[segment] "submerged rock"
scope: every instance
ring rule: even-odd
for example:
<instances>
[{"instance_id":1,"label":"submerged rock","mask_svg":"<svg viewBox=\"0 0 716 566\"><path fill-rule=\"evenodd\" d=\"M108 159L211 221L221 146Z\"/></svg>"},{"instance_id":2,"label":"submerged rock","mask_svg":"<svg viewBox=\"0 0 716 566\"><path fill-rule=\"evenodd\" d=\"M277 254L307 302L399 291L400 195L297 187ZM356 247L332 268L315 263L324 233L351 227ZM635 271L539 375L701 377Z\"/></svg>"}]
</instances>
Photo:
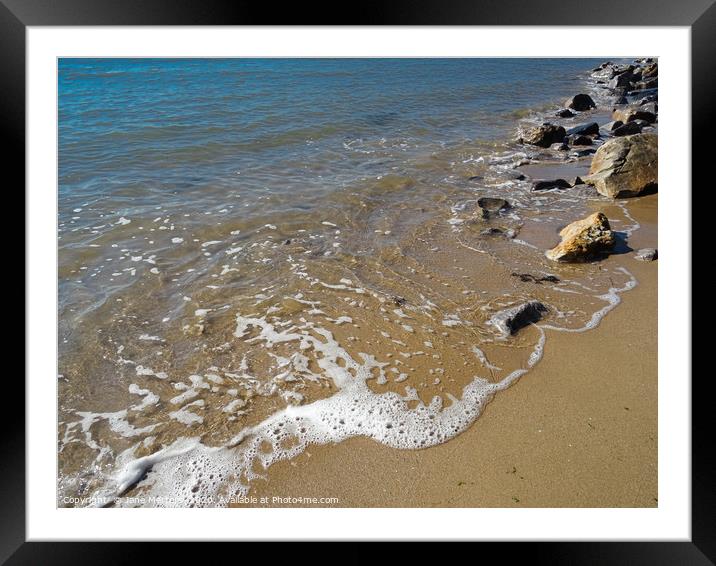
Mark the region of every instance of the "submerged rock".
<instances>
[{"instance_id":1,"label":"submerged rock","mask_svg":"<svg viewBox=\"0 0 716 566\"><path fill-rule=\"evenodd\" d=\"M489 212L497 212L501 210L510 208L511 207L510 203L506 200L501 198L491 197L482 197L478 199L478 206L483 209Z\"/></svg>"},{"instance_id":2,"label":"submerged rock","mask_svg":"<svg viewBox=\"0 0 716 566\"><path fill-rule=\"evenodd\" d=\"M612 249L616 242L607 217L600 211L584 219L573 222L561 230L559 234L563 240L556 247L546 252L546 256L553 261L566 262L581 262L590 260L598 254Z\"/></svg>"},{"instance_id":3,"label":"submerged rock","mask_svg":"<svg viewBox=\"0 0 716 566\"><path fill-rule=\"evenodd\" d=\"M533 182L532 191L536 191L547 190L557 188L561 189L572 188L569 182L563 179L555 179L553 180L541 180L534 183Z\"/></svg>"},{"instance_id":4,"label":"submerged rock","mask_svg":"<svg viewBox=\"0 0 716 566\"><path fill-rule=\"evenodd\" d=\"M540 284L543 282L549 282L554 283L561 282L559 278L551 275L547 276L538 277L528 273L518 273L514 272L510 275L519 278L523 282L530 282Z\"/></svg>"},{"instance_id":5,"label":"submerged rock","mask_svg":"<svg viewBox=\"0 0 716 566\"><path fill-rule=\"evenodd\" d=\"M566 131L563 127L549 123L545 123L545 124L529 130L519 139L524 143L546 148L555 143L562 142L566 135Z\"/></svg>"},{"instance_id":6,"label":"submerged rock","mask_svg":"<svg viewBox=\"0 0 716 566\"><path fill-rule=\"evenodd\" d=\"M579 111L583 111L591 109L597 107L593 100L589 95L585 94L578 94L566 100L565 107Z\"/></svg>"},{"instance_id":7,"label":"submerged rock","mask_svg":"<svg viewBox=\"0 0 716 566\"><path fill-rule=\"evenodd\" d=\"M638 250L635 254L635 259L642 261L653 261L658 259L658 250L654 248L644 248Z\"/></svg>"},{"instance_id":8,"label":"submerged rock","mask_svg":"<svg viewBox=\"0 0 716 566\"><path fill-rule=\"evenodd\" d=\"M503 336L509 336L514 334L522 328L528 325L539 321L544 313L548 312L548 308L539 301L534 300L504 310L497 313L491 317L488 323L497 328Z\"/></svg>"},{"instance_id":9,"label":"submerged rock","mask_svg":"<svg viewBox=\"0 0 716 566\"><path fill-rule=\"evenodd\" d=\"M614 198L637 195L648 189L656 189L658 182L658 136L652 133L613 138L602 145L597 151L591 163L589 175L585 178L586 182L594 186L600 194Z\"/></svg>"}]
</instances>

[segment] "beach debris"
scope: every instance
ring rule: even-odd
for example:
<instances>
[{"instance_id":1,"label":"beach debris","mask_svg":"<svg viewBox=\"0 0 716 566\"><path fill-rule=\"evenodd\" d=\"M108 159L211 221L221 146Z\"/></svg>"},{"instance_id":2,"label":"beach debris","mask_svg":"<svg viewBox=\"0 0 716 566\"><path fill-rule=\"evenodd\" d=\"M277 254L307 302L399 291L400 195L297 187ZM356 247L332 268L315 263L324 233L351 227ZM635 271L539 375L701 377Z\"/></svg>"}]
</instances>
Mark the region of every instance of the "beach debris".
<instances>
[{"instance_id":1,"label":"beach debris","mask_svg":"<svg viewBox=\"0 0 716 566\"><path fill-rule=\"evenodd\" d=\"M488 323L498 329L501 334L506 337L514 334L522 328L538 321L542 318L543 314L548 312L548 308L539 301L534 300L514 306L496 313L489 319Z\"/></svg>"},{"instance_id":2,"label":"beach debris","mask_svg":"<svg viewBox=\"0 0 716 566\"><path fill-rule=\"evenodd\" d=\"M590 167L589 175L584 178L585 182L594 186L600 194L613 198L638 195L647 190L656 189L658 181L658 135L651 133L612 138L605 143L597 150Z\"/></svg>"},{"instance_id":3,"label":"beach debris","mask_svg":"<svg viewBox=\"0 0 716 566\"><path fill-rule=\"evenodd\" d=\"M579 111L583 111L591 109L596 107L596 104L590 96L586 94L580 93L568 99L565 104L566 107L572 109Z\"/></svg>"},{"instance_id":4,"label":"beach debris","mask_svg":"<svg viewBox=\"0 0 716 566\"><path fill-rule=\"evenodd\" d=\"M568 225L560 231L561 241L556 247L546 252L546 256L553 261L564 262L581 262L590 260L600 253L612 249L616 242L607 217L601 212L597 212L584 219L578 220Z\"/></svg>"},{"instance_id":5,"label":"beach debris","mask_svg":"<svg viewBox=\"0 0 716 566\"><path fill-rule=\"evenodd\" d=\"M559 143L563 141L566 135L566 131L564 127L547 122L539 126L525 131L518 140L519 142L546 148L555 143Z\"/></svg>"},{"instance_id":6,"label":"beach debris","mask_svg":"<svg viewBox=\"0 0 716 566\"><path fill-rule=\"evenodd\" d=\"M519 278L523 282L530 282L538 284L545 282L556 283L561 281L558 277L551 275L539 277L533 275L528 273L520 273L514 272L510 275Z\"/></svg>"},{"instance_id":7,"label":"beach debris","mask_svg":"<svg viewBox=\"0 0 716 566\"><path fill-rule=\"evenodd\" d=\"M570 183L564 179L555 179L553 180L544 180L536 181L532 186L532 191L538 191L554 189L562 189L571 188Z\"/></svg>"},{"instance_id":8,"label":"beach debris","mask_svg":"<svg viewBox=\"0 0 716 566\"><path fill-rule=\"evenodd\" d=\"M642 261L653 261L658 259L658 250L654 248L644 248L639 250L634 254L635 259Z\"/></svg>"}]
</instances>

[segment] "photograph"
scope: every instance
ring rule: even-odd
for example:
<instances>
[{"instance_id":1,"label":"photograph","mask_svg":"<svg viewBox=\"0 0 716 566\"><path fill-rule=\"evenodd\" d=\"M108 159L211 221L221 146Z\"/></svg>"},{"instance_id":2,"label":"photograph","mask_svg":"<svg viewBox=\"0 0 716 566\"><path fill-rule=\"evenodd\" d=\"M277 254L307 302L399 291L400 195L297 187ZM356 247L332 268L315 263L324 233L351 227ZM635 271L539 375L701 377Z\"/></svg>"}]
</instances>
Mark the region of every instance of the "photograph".
<instances>
[{"instance_id":1,"label":"photograph","mask_svg":"<svg viewBox=\"0 0 716 566\"><path fill-rule=\"evenodd\" d=\"M618 57L532 57L526 45L522 57L57 57L56 267L57 271L56 508L659 508L658 320L658 213L659 55L646 51Z\"/></svg>"}]
</instances>

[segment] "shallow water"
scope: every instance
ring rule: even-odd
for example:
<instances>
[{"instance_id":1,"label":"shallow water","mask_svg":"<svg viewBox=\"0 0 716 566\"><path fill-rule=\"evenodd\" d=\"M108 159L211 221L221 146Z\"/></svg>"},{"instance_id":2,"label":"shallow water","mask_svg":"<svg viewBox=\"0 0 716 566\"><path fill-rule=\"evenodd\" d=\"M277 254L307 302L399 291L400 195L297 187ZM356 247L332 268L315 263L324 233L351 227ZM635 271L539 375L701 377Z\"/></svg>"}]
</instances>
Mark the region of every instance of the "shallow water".
<instances>
[{"instance_id":1,"label":"shallow water","mask_svg":"<svg viewBox=\"0 0 716 566\"><path fill-rule=\"evenodd\" d=\"M515 145L517 122L535 122L569 95L588 89L599 103L605 100L586 75L599 60L571 59L317 60L82 60L59 62L59 432L59 505L127 504L113 499L118 494L162 496L155 505L222 505L225 497L245 492L247 483L271 462L297 454L310 443L328 443L363 434L396 448L421 448L449 440L475 420L487 401L538 362L547 334L556 330L583 331L593 326L636 281L612 259L576 266L550 263L544 256L564 224L597 210L605 211L625 244L635 225L625 204L605 200L587 187L533 194L513 173L517 165L548 159L567 159L577 172L590 162ZM550 308L543 322L505 339L489 321L498 310L535 298ZM505 197L513 206L484 220L475 214L478 197ZM554 276L558 281L534 283L514 275ZM586 120L598 110L564 124Z\"/></svg>"}]
</instances>

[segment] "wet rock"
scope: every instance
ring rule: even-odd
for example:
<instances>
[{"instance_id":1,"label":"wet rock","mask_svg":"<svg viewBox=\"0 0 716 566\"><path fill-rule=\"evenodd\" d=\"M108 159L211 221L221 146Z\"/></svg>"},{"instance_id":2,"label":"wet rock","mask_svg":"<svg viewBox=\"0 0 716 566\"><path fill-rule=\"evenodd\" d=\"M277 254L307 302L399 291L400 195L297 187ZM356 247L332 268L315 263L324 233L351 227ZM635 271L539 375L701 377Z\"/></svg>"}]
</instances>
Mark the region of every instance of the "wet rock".
<instances>
[{"instance_id":1,"label":"wet rock","mask_svg":"<svg viewBox=\"0 0 716 566\"><path fill-rule=\"evenodd\" d=\"M650 94L641 98L638 104L642 106L651 102L657 102L658 100L658 95L654 94Z\"/></svg>"},{"instance_id":2,"label":"wet rock","mask_svg":"<svg viewBox=\"0 0 716 566\"><path fill-rule=\"evenodd\" d=\"M589 155L593 154L597 151L593 148L587 148L575 151L570 154L573 157L579 158L588 156Z\"/></svg>"},{"instance_id":3,"label":"wet rock","mask_svg":"<svg viewBox=\"0 0 716 566\"><path fill-rule=\"evenodd\" d=\"M566 133L568 136L573 135L595 135L599 133L599 125L595 122L590 122L592 123L587 123L576 126L567 130Z\"/></svg>"},{"instance_id":4,"label":"wet rock","mask_svg":"<svg viewBox=\"0 0 716 566\"><path fill-rule=\"evenodd\" d=\"M651 101L644 103L643 100L640 105L640 109L643 111L652 113L652 114L656 115L658 111L658 106L657 102L653 101Z\"/></svg>"},{"instance_id":5,"label":"wet rock","mask_svg":"<svg viewBox=\"0 0 716 566\"><path fill-rule=\"evenodd\" d=\"M624 95L620 95L622 96L617 97L614 102L615 105L624 105L628 104L628 100L626 96Z\"/></svg>"},{"instance_id":6,"label":"wet rock","mask_svg":"<svg viewBox=\"0 0 716 566\"><path fill-rule=\"evenodd\" d=\"M607 217L600 211L584 219L573 222L560 231L561 241L556 247L546 252L546 256L553 261L564 262L580 262L589 261L599 254L612 249L616 242L614 235L610 227Z\"/></svg>"},{"instance_id":7,"label":"wet rock","mask_svg":"<svg viewBox=\"0 0 716 566\"><path fill-rule=\"evenodd\" d=\"M539 301L534 300L504 310L497 313L490 318L488 323L497 328L503 336L510 336L514 334L522 328L538 321L542 318L543 314L548 312L548 308Z\"/></svg>"},{"instance_id":8,"label":"wet rock","mask_svg":"<svg viewBox=\"0 0 716 566\"><path fill-rule=\"evenodd\" d=\"M576 115L570 110L568 109L562 109L558 111L557 110L556 115L557 117L566 118L572 117Z\"/></svg>"},{"instance_id":9,"label":"wet rock","mask_svg":"<svg viewBox=\"0 0 716 566\"><path fill-rule=\"evenodd\" d=\"M560 143L552 144L549 149L556 151L565 151L569 150L569 144L567 138L562 142Z\"/></svg>"},{"instance_id":10,"label":"wet rock","mask_svg":"<svg viewBox=\"0 0 716 566\"><path fill-rule=\"evenodd\" d=\"M544 180L536 181L532 186L532 191L539 191L553 189L562 189L571 188L569 182L563 179L555 179L553 180Z\"/></svg>"},{"instance_id":11,"label":"wet rock","mask_svg":"<svg viewBox=\"0 0 716 566\"><path fill-rule=\"evenodd\" d=\"M478 199L478 206L483 209L489 212L498 212L501 210L508 209L511 207L510 203L506 200L501 198L491 197L482 197Z\"/></svg>"},{"instance_id":12,"label":"wet rock","mask_svg":"<svg viewBox=\"0 0 716 566\"><path fill-rule=\"evenodd\" d=\"M630 88L632 84L635 79L635 77L631 71L625 71L612 78L608 84L609 87L613 89L624 87Z\"/></svg>"},{"instance_id":13,"label":"wet rock","mask_svg":"<svg viewBox=\"0 0 716 566\"><path fill-rule=\"evenodd\" d=\"M607 131L612 132L622 125L624 123L620 120L616 120L614 121L613 121L603 125L602 128L603 129Z\"/></svg>"},{"instance_id":14,"label":"wet rock","mask_svg":"<svg viewBox=\"0 0 716 566\"><path fill-rule=\"evenodd\" d=\"M641 132L642 127L637 121L633 121L622 125L615 129L612 133L615 136L621 136L637 134Z\"/></svg>"},{"instance_id":15,"label":"wet rock","mask_svg":"<svg viewBox=\"0 0 716 566\"><path fill-rule=\"evenodd\" d=\"M551 146L554 143L558 143L562 142L566 135L566 131L563 127L549 123L544 123L546 124L527 130L521 138L521 142L546 148Z\"/></svg>"},{"instance_id":16,"label":"wet rock","mask_svg":"<svg viewBox=\"0 0 716 566\"><path fill-rule=\"evenodd\" d=\"M577 135L569 138L570 143L574 146L589 146L593 144L593 141L591 137L584 135Z\"/></svg>"},{"instance_id":17,"label":"wet rock","mask_svg":"<svg viewBox=\"0 0 716 566\"><path fill-rule=\"evenodd\" d=\"M638 101L648 96L658 96L658 89L655 88L651 89L633 90L626 93L626 95Z\"/></svg>"},{"instance_id":18,"label":"wet rock","mask_svg":"<svg viewBox=\"0 0 716 566\"><path fill-rule=\"evenodd\" d=\"M658 250L654 248L644 248L638 250L635 254L635 259L642 261L653 261L658 259Z\"/></svg>"},{"instance_id":19,"label":"wet rock","mask_svg":"<svg viewBox=\"0 0 716 566\"><path fill-rule=\"evenodd\" d=\"M479 175L474 175L476 176L472 176L468 177L468 181L479 181L484 179L484 177Z\"/></svg>"},{"instance_id":20,"label":"wet rock","mask_svg":"<svg viewBox=\"0 0 716 566\"><path fill-rule=\"evenodd\" d=\"M578 94L566 100L565 106L568 108L579 111L585 111L597 107L593 100L589 95L585 94Z\"/></svg>"},{"instance_id":21,"label":"wet rock","mask_svg":"<svg viewBox=\"0 0 716 566\"><path fill-rule=\"evenodd\" d=\"M480 232L480 235L485 236L498 236L508 238L515 238L515 231L511 229L507 229L492 227L493 228L488 228Z\"/></svg>"},{"instance_id":22,"label":"wet rock","mask_svg":"<svg viewBox=\"0 0 716 566\"><path fill-rule=\"evenodd\" d=\"M634 83L634 89L637 90L653 89L658 87L658 77L648 79Z\"/></svg>"},{"instance_id":23,"label":"wet rock","mask_svg":"<svg viewBox=\"0 0 716 566\"><path fill-rule=\"evenodd\" d=\"M585 177L585 181L594 186L600 194L614 198L637 195L648 189L656 189L658 182L658 135L651 133L612 138L602 145L597 151L591 163L589 176Z\"/></svg>"},{"instance_id":24,"label":"wet rock","mask_svg":"<svg viewBox=\"0 0 716 566\"><path fill-rule=\"evenodd\" d=\"M656 115L650 112L644 110L640 107L635 107L631 106L621 109L616 109L612 114L612 118L615 120L619 120L625 123L638 119L644 120L650 123L656 122Z\"/></svg>"},{"instance_id":25,"label":"wet rock","mask_svg":"<svg viewBox=\"0 0 716 566\"><path fill-rule=\"evenodd\" d=\"M582 178L578 176L574 178L571 183L572 187L583 184L585 184Z\"/></svg>"}]
</instances>

